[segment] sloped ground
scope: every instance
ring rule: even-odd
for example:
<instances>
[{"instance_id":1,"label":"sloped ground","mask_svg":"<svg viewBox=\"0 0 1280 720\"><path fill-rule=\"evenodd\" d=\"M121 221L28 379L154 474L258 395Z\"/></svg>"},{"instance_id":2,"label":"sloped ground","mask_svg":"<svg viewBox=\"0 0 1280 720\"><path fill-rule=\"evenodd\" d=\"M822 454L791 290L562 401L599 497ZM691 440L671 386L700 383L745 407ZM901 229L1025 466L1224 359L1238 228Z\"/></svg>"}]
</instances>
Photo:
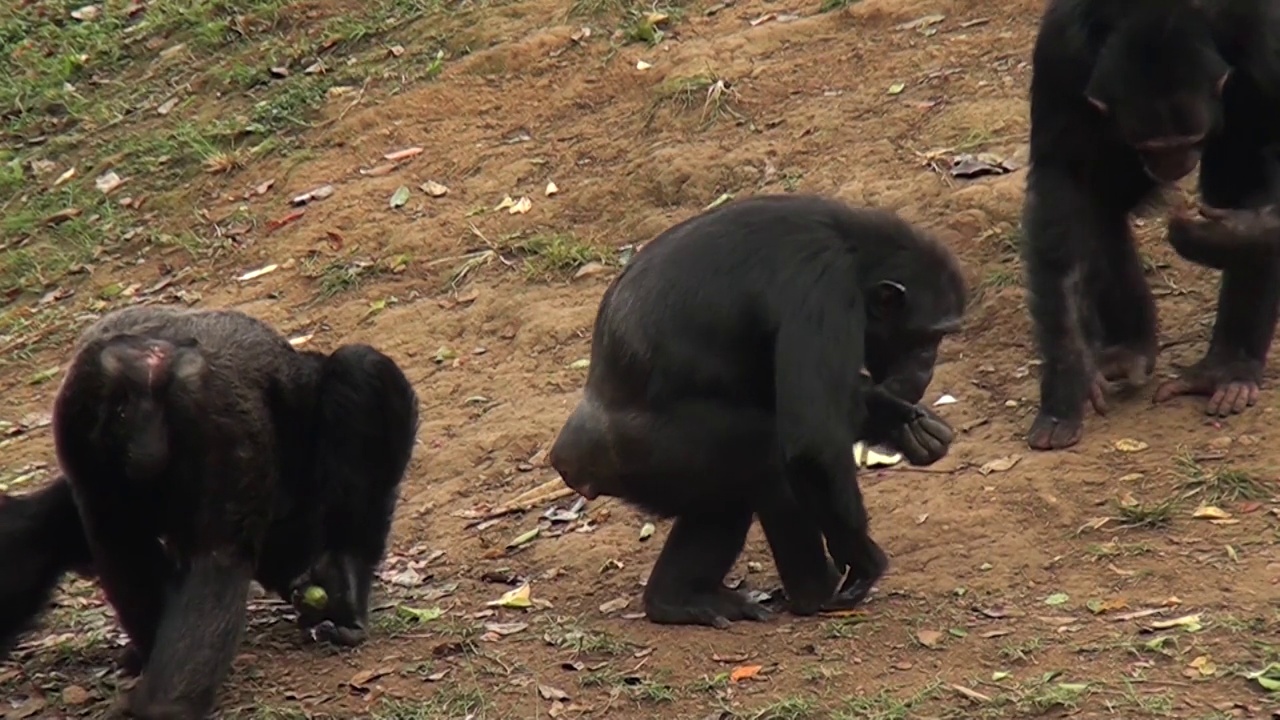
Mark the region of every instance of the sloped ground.
<instances>
[{"instance_id":1,"label":"sloped ground","mask_svg":"<svg viewBox=\"0 0 1280 720\"><path fill-rule=\"evenodd\" d=\"M1065 453L1029 454L1022 437L1035 409L1036 373L1015 248L1023 172L959 179L948 171L957 154L986 152L1015 166L1025 161L1028 63L1040 2L870 0L845 8L752 0L655 8L598 0L440 4L411 0L261 0L109 3L101 12L30 0L0 14L5 135L0 178L0 283L10 303L0 311L4 435L0 482L14 491L43 481L53 465L47 415L67 343L94 312L140 300L240 307L319 347L370 341L400 360L423 399L421 441L401 498L372 641L352 652L303 645L279 605L262 599L221 705L221 717L533 718L540 717L807 718L1274 717L1280 702L1246 674L1280 662L1280 510L1270 438L1279 396L1274 389L1241 418L1208 424L1193 399L1152 408L1148 392L1090 420L1084 442ZM939 410L964 432L938 467L864 474L875 531L894 563L864 614L711 628L658 628L638 618L640 588L666 530L640 540L645 519L616 501L596 501L572 524L538 519L557 500L478 524L485 512L555 478L544 453L579 394L597 300L630 247L726 196L802 190L890 208L938 232L965 261L976 297L964 336L946 344L929 400L948 392L959 401ZM10 718L94 716L114 694L115 624L92 585L69 581L45 627L0 673L0 711ZM1153 217L1139 229L1163 319L1161 373L1200 356L1212 317L1216 277L1171 257ZM755 529L737 574L749 588L777 585L765 543ZM533 605L525 609L487 605L527 581ZM329 185L300 208L290 198Z\"/></svg>"}]
</instances>

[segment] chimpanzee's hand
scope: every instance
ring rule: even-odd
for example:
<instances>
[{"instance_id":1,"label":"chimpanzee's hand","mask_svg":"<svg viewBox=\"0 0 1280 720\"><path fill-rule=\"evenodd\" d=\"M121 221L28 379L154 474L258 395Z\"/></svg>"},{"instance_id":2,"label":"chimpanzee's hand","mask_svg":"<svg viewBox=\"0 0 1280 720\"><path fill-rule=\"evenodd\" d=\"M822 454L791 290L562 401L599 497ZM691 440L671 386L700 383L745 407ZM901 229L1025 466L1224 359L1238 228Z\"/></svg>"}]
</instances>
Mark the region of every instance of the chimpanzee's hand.
<instances>
[{"instance_id":1,"label":"chimpanzee's hand","mask_svg":"<svg viewBox=\"0 0 1280 720\"><path fill-rule=\"evenodd\" d=\"M916 405L913 419L893 432L890 442L912 465L923 466L932 464L946 455L955 435L953 429L942 419L925 408Z\"/></svg>"}]
</instances>

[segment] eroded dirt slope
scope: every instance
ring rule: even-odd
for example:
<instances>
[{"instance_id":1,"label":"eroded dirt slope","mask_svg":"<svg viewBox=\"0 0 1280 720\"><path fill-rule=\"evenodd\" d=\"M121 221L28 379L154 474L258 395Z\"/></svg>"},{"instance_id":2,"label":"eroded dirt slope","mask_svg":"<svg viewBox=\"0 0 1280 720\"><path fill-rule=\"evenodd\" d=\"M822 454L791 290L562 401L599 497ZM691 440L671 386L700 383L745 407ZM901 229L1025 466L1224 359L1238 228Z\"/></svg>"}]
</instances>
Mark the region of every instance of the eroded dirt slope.
<instances>
[{"instance_id":1,"label":"eroded dirt slope","mask_svg":"<svg viewBox=\"0 0 1280 720\"><path fill-rule=\"evenodd\" d=\"M1209 424L1193 399L1152 408L1148 391L1089 421L1082 444L1061 453L1031 454L1022 435L1035 410L1037 377L1014 248L1024 171L961 180L947 172L953 156L984 151L1017 166L1025 162L1028 64L1040 2L873 0L822 14L816 5L755 0L686 6L657 45L611 40L612 22L573 16L561 0L534 0L473 8L465 30L469 54L453 51L436 78L334 95L298 151L193 181L187 203L167 202L169 222L235 235L230 248L194 261L171 247L93 273L66 317L94 309L92 290L115 284L151 286L180 264L204 268L174 282L202 307L239 306L324 349L355 340L373 343L401 361L423 400L420 444L402 495L373 641L352 652L302 646L279 609L262 602L222 706L222 717L737 717L764 718L1267 717L1280 704L1242 674L1280 661L1277 491L1270 434L1280 396L1268 389L1258 407L1237 419ZM557 523L515 550L506 545L537 525L548 503L476 528L470 516L555 478L544 453L580 392L596 303L626 250L727 194L808 191L891 208L937 232L963 259L976 296L964 335L945 345L929 401L947 392L959 401L939 411L964 431L947 459L931 469L867 472L864 484L876 532L894 567L862 616L735 624L730 630L656 627L636 618L641 582L661 546L666 526L641 542L645 519L616 501L594 501L572 531ZM92 586L69 583L57 612L19 660L0 667L1 709L14 717L91 716L114 694L109 662L118 637ZM1200 357L1212 317L1216 277L1173 258L1153 217L1139 231L1162 316L1160 375ZM55 347L46 347L6 368L3 417L15 423L47 411L57 382L32 383L32 376L59 363ZM13 435L2 460L10 476L53 460L47 427ZM747 587L768 589L777 583L763 538L755 528L737 572ZM335 191L274 232L268 224L290 215L289 198L325 183ZM531 588L532 609L486 606L524 580ZM360 5L335 1L305 6L328 17L360 12ZM424 150L388 170L382 154L412 147ZM505 196L530 199L527 213L495 210ZM430 18L415 23L404 46L435 31ZM1193 516L1202 504L1222 509L1219 519ZM278 269L247 281L236 276L272 264ZM449 188L438 198L421 188L429 181ZM396 209L390 200L403 185L410 197Z\"/></svg>"}]
</instances>

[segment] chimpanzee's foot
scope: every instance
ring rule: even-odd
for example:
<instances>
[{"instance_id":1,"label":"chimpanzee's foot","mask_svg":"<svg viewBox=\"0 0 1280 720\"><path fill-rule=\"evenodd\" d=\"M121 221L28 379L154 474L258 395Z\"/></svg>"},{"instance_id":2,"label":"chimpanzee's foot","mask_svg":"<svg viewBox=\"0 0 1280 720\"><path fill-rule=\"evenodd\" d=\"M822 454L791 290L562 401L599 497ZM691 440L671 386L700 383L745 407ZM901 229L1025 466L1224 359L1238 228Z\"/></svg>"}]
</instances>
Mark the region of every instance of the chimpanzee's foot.
<instances>
[{"instance_id":1,"label":"chimpanzee's foot","mask_svg":"<svg viewBox=\"0 0 1280 720\"><path fill-rule=\"evenodd\" d=\"M652 622L661 624L700 625L726 629L735 621L743 620L756 621L767 621L771 615L768 610L742 593L725 587L708 592L698 592L679 595L646 591L644 601L646 617Z\"/></svg>"},{"instance_id":2,"label":"chimpanzee's foot","mask_svg":"<svg viewBox=\"0 0 1280 720\"><path fill-rule=\"evenodd\" d=\"M1223 417L1241 413L1249 407L1255 405L1259 397L1263 363L1255 360L1221 360L1210 355L1183 371L1180 377L1162 384L1157 390L1152 402L1161 403L1178 396L1188 395L1209 396L1204 412L1212 416Z\"/></svg>"}]
</instances>

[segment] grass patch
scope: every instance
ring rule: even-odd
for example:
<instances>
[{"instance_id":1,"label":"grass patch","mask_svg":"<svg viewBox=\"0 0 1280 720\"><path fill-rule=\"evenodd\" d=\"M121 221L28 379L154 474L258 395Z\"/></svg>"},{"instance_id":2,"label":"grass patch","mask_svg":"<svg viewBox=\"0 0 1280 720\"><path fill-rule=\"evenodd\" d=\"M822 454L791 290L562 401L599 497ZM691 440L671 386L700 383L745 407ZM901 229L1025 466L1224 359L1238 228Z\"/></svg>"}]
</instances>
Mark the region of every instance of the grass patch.
<instances>
[{"instance_id":1,"label":"grass patch","mask_svg":"<svg viewBox=\"0 0 1280 720\"><path fill-rule=\"evenodd\" d=\"M564 277L593 262L608 265L614 264L615 260L609 252L592 244L583 241L568 233L536 235L530 237L511 240L501 250L516 255L521 259L526 277L533 280L545 280L558 277Z\"/></svg>"},{"instance_id":2,"label":"grass patch","mask_svg":"<svg viewBox=\"0 0 1280 720\"><path fill-rule=\"evenodd\" d=\"M122 248L140 252L165 248L163 228L148 228L151 216L189 216L193 196L205 189L199 177L232 173L260 156L290 152L327 104L346 106L364 98L369 86L386 78L395 83L438 75L445 58L440 23L432 23L432 33L408 33L405 26L431 15L441 20L445 5L438 0L376 0L363 4L359 13L299 14L297 0L152 0L146 3L89 4L35 0L16 4L0 16L0 266L0 304L56 285L73 272L116 260ZM409 48L392 53L378 41L404 30Z\"/></svg>"},{"instance_id":3,"label":"grass patch","mask_svg":"<svg viewBox=\"0 0 1280 720\"><path fill-rule=\"evenodd\" d=\"M575 655L586 655L609 656L625 654L634 650L635 646L630 642L613 636L605 632L593 630L579 625L577 621L570 618L559 618L553 621L542 637L547 643L558 648L570 650Z\"/></svg>"},{"instance_id":4,"label":"grass patch","mask_svg":"<svg viewBox=\"0 0 1280 720\"><path fill-rule=\"evenodd\" d=\"M737 107L738 94L729 81L710 72L695 75L670 78L657 87L655 96L649 105L644 123L645 128L651 127L660 114L665 110L676 116L688 116L697 113L699 126L704 130L725 117L743 121L744 117Z\"/></svg>"},{"instance_id":5,"label":"grass patch","mask_svg":"<svg viewBox=\"0 0 1280 720\"><path fill-rule=\"evenodd\" d=\"M1185 498L1193 497L1203 504L1225 504L1245 500L1263 500L1271 497L1275 490L1274 484L1270 485L1247 472L1231 468L1211 469L1200 464L1188 453L1183 453L1174 460L1181 480Z\"/></svg>"}]
</instances>

